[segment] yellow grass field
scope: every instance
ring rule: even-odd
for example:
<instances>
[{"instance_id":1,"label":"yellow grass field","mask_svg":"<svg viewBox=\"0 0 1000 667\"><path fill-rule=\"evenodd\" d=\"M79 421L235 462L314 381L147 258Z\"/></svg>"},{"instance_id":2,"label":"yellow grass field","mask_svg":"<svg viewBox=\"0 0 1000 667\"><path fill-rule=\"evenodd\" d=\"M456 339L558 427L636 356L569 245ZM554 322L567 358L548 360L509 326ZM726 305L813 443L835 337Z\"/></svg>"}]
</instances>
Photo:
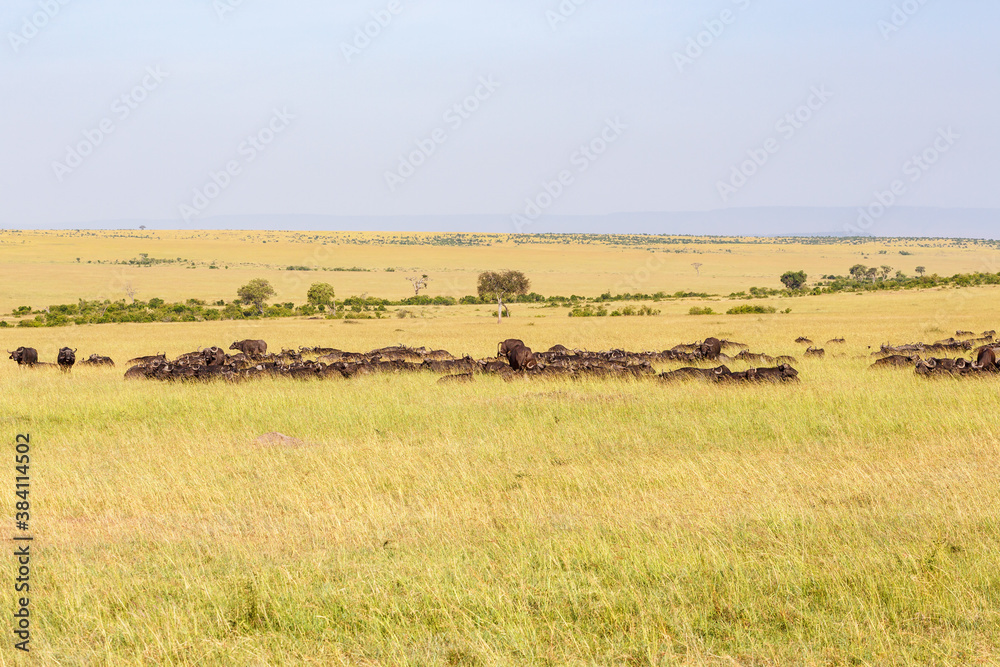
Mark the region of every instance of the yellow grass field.
<instances>
[{"instance_id":1,"label":"yellow grass field","mask_svg":"<svg viewBox=\"0 0 1000 667\"><path fill-rule=\"evenodd\" d=\"M727 299L662 301L656 317L568 318L566 309L517 304L501 326L488 306L421 307L417 318L354 321L297 319L0 329L4 349L30 344L49 362L63 344L116 359L115 369L19 370L11 360L0 364L0 414L9 460L0 509L14 535L14 437L31 433L32 654L15 651L10 629L0 647L0 664L91 665L1000 665L1000 377L927 381L909 369L869 372L871 345L944 339L961 329L980 332L1000 326L997 287L815 296L762 300L790 314L688 316L692 304L728 308ZM523 269L539 293L594 296L604 291L729 293L753 286L776 287L784 270L843 274L856 262L942 274L995 269L993 246L920 240L850 244L684 242L651 249L613 244L523 244L490 236L482 246L351 243L368 235L331 234L327 245L280 232L116 233L0 232L0 319L13 308L122 297L121 281L132 281L143 297L229 299L248 278L269 277L282 299L301 303L310 281L332 282L338 293L400 298L412 293L406 275L429 274L431 296L472 294L479 270ZM483 375L470 384L440 385L433 373L338 380L187 384L123 380L123 360L165 350L170 356L243 338L265 338L272 349L319 345L362 351L399 343L488 357L502 338L519 337L538 351L557 343L588 349L660 350L709 336L742 341L756 351L797 356L801 383L758 387L609 380L504 381ZM196 268L173 265L132 268L86 261L126 260L139 255L193 260ZM15 609L14 557L1 558L0 608ZM803 360L799 334L823 343L843 335L822 360ZM287 272L286 265L368 268L367 272ZM271 431L296 439L287 443L257 441Z\"/></svg>"}]
</instances>

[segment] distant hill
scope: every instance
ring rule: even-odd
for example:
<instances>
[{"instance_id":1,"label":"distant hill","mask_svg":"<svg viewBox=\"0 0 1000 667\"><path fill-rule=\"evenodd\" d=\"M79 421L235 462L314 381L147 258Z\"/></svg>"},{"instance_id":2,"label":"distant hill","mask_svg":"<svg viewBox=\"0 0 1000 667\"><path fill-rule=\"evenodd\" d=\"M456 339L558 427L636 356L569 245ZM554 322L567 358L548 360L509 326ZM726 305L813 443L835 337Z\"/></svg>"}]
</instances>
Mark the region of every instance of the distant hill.
<instances>
[{"instance_id":1,"label":"distant hill","mask_svg":"<svg viewBox=\"0 0 1000 667\"><path fill-rule=\"evenodd\" d=\"M603 215L543 215L529 224L517 228L509 215L334 216L330 215L239 215L208 217L198 220L195 225L186 225L177 219L157 220L116 220L60 225L52 228L127 229L144 225L152 229L265 229L303 231L407 231L505 233L628 233L746 236L852 236L978 238L1000 239L1000 209L895 207L879 219L862 218L857 208L760 207L691 212L620 213Z\"/></svg>"}]
</instances>

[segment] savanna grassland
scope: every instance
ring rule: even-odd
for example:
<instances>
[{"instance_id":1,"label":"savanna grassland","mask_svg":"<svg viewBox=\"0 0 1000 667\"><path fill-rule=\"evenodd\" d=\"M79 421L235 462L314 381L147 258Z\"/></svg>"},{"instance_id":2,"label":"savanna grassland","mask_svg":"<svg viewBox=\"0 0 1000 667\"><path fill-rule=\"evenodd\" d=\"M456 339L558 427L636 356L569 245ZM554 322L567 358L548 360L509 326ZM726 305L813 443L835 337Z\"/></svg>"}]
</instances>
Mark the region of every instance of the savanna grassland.
<instances>
[{"instance_id":1,"label":"savanna grassland","mask_svg":"<svg viewBox=\"0 0 1000 667\"><path fill-rule=\"evenodd\" d=\"M115 357L118 368L22 372L9 360L0 365L0 415L11 461L0 510L13 521L13 436L32 436L32 652L29 661L6 640L0 646L2 664L397 665L988 665L1000 662L1000 377L925 381L909 369L869 372L871 347L999 328L998 288L980 287L753 300L790 314L688 316L694 304L724 311L731 301L711 298L659 302L655 317L568 318L566 309L512 304L513 317L498 326L489 306L425 307L414 318L370 320L292 319L0 329L3 346L33 345L46 362L64 345ZM522 269L539 293L593 296L631 280L639 285L617 291L729 293L753 286L773 287L784 270L843 274L856 262L947 274L992 268L993 246L917 240L854 244L689 240L654 248L609 243L527 244L488 237L478 246L360 243L298 243L294 234L253 237L249 232L79 234L0 233L0 312L114 295L123 269L144 298L230 298L249 277L269 277L282 300L301 302L310 281L332 282L340 296L365 293L392 298L413 294L405 276L428 273L431 295L471 295L478 270ZM801 383L754 387L592 379L505 382L485 375L468 384L437 385L435 375L364 376L348 380L188 384L123 381L123 360L142 354L182 352L243 338L265 338L273 349L320 345L360 351L399 343L485 357L511 335L542 351L550 346L660 350L713 335L747 343L754 351L798 356ZM141 268L90 262L125 260L143 253L192 261ZM804 360L798 335L823 343L843 335L822 360ZM6 557L0 607L14 609L13 557ZM311 265L366 268L359 272L285 272L283 265ZM273 431L294 441L259 441Z\"/></svg>"}]
</instances>

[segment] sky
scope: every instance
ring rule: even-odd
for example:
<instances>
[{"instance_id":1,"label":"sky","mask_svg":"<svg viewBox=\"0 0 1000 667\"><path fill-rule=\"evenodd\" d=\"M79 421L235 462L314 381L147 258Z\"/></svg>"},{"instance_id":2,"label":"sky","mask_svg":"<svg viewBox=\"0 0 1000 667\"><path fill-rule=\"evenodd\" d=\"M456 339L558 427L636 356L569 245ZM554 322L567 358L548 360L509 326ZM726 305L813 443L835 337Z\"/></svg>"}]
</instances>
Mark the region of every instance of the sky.
<instances>
[{"instance_id":1,"label":"sky","mask_svg":"<svg viewBox=\"0 0 1000 667\"><path fill-rule=\"evenodd\" d=\"M713 0L689 3L664 0L281 0L5 0L0 7L0 197L0 228L83 226L95 220L152 220L177 229L195 228L216 216L249 215L409 216L504 215L518 232L540 216L693 211L763 207L951 207L1000 209L997 157L1000 152L1000 4L992 0Z\"/></svg>"}]
</instances>

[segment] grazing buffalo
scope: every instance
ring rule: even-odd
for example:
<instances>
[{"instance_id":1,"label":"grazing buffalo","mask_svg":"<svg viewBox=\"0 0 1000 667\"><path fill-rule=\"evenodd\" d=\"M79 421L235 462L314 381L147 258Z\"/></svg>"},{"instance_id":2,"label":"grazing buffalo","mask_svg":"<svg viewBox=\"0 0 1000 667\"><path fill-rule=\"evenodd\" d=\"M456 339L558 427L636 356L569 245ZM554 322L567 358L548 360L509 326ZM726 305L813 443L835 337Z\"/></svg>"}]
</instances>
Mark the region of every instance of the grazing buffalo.
<instances>
[{"instance_id":1,"label":"grazing buffalo","mask_svg":"<svg viewBox=\"0 0 1000 667\"><path fill-rule=\"evenodd\" d=\"M64 347L59 350L57 358L57 362L60 368L64 371L70 371L76 360L75 354L77 350L66 347Z\"/></svg>"},{"instance_id":2,"label":"grazing buffalo","mask_svg":"<svg viewBox=\"0 0 1000 667\"><path fill-rule=\"evenodd\" d=\"M720 340L713 337L705 339L701 344L698 345L697 351L703 359L710 360L718 359L722 349L722 344Z\"/></svg>"},{"instance_id":3,"label":"grazing buffalo","mask_svg":"<svg viewBox=\"0 0 1000 667\"><path fill-rule=\"evenodd\" d=\"M509 356L509 352L520 346L524 348L525 344L520 339L508 339L498 344L498 350L497 357Z\"/></svg>"},{"instance_id":4,"label":"grazing buffalo","mask_svg":"<svg viewBox=\"0 0 1000 667\"><path fill-rule=\"evenodd\" d=\"M212 346L212 347L204 349L201 353L202 359L206 366L221 366L225 364L226 360L226 353L221 348Z\"/></svg>"},{"instance_id":5,"label":"grazing buffalo","mask_svg":"<svg viewBox=\"0 0 1000 667\"><path fill-rule=\"evenodd\" d=\"M807 337L801 336L794 341L797 343L810 345L814 342Z\"/></svg>"},{"instance_id":6,"label":"grazing buffalo","mask_svg":"<svg viewBox=\"0 0 1000 667\"><path fill-rule=\"evenodd\" d=\"M668 372L663 373L658 376L662 381L672 381L693 379L702 380L714 380L723 375L729 375L731 372L729 368L724 365L711 369L707 369L691 367L687 367Z\"/></svg>"},{"instance_id":7,"label":"grazing buffalo","mask_svg":"<svg viewBox=\"0 0 1000 667\"><path fill-rule=\"evenodd\" d=\"M80 365L99 366L115 366L114 362L110 357L93 354L85 360L79 361Z\"/></svg>"},{"instance_id":8,"label":"grazing buffalo","mask_svg":"<svg viewBox=\"0 0 1000 667\"><path fill-rule=\"evenodd\" d=\"M522 344L508 351L507 356L508 362L513 370L517 371L522 370L529 370L537 367L538 363L532 351Z\"/></svg>"},{"instance_id":9,"label":"grazing buffalo","mask_svg":"<svg viewBox=\"0 0 1000 667\"><path fill-rule=\"evenodd\" d=\"M970 331L958 330L955 335L961 337L974 337L975 333Z\"/></svg>"},{"instance_id":10,"label":"grazing buffalo","mask_svg":"<svg viewBox=\"0 0 1000 667\"><path fill-rule=\"evenodd\" d=\"M236 341L230 346L229 350L238 350L250 358L255 359L263 357L267 351L267 343L263 340L256 340L249 339L241 341Z\"/></svg>"},{"instance_id":11,"label":"grazing buffalo","mask_svg":"<svg viewBox=\"0 0 1000 667\"><path fill-rule=\"evenodd\" d=\"M846 343L846 340L842 337L838 338L836 338L828 340L826 344L842 344Z\"/></svg>"},{"instance_id":12,"label":"grazing buffalo","mask_svg":"<svg viewBox=\"0 0 1000 667\"><path fill-rule=\"evenodd\" d=\"M38 362L38 354L36 348L25 347L21 346L12 352L8 350L10 355L9 359L15 360L19 366L35 366Z\"/></svg>"},{"instance_id":13,"label":"grazing buffalo","mask_svg":"<svg viewBox=\"0 0 1000 667\"><path fill-rule=\"evenodd\" d=\"M806 357L819 358L823 358L825 355L825 349L819 348L809 347L806 351L804 355Z\"/></svg>"}]
</instances>

